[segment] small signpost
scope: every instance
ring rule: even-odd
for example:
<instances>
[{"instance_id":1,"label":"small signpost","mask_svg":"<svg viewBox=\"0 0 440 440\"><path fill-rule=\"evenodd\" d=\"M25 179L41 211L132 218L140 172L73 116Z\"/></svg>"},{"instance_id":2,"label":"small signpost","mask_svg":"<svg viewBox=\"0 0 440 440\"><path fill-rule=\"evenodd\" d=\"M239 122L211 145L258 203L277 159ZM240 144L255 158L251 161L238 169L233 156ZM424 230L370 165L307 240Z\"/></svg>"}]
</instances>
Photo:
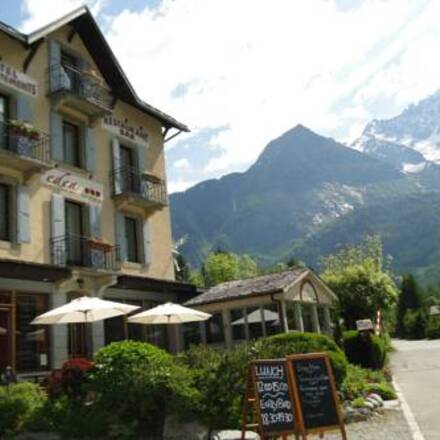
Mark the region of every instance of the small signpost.
<instances>
[{"instance_id":1,"label":"small signpost","mask_svg":"<svg viewBox=\"0 0 440 440\"><path fill-rule=\"evenodd\" d=\"M245 397L242 436L243 440L247 428L256 428L263 439L275 436L280 436L287 439L287 435L293 433L297 433L298 428L295 415L295 399L292 398L292 389L288 373L287 363L285 359L261 360L252 362L249 367L247 382L247 388ZM254 423L247 423L248 413L249 409L253 409ZM248 407L253 404L253 408Z\"/></svg>"},{"instance_id":2,"label":"small signpost","mask_svg":"<svg viewBox=\"0 0 440 440\"><path fill-rule=\"evenodd\" d=\"M300 434L303 440L307 440L308 434L320 434L321 438L326 431L340 430L343 440L347 440L345 429L340 409L336 386L329 358L325 353L315 353L309 354L288 356L287 359L260 360L252 362L249 367L243 419L242 440L247 428L256 428L262 439L279 436L283 439L287 439L287 435L294 433L298 439ZM252 403L255 423L247 423L249 406Z\"/></svg>"}]
</instances>

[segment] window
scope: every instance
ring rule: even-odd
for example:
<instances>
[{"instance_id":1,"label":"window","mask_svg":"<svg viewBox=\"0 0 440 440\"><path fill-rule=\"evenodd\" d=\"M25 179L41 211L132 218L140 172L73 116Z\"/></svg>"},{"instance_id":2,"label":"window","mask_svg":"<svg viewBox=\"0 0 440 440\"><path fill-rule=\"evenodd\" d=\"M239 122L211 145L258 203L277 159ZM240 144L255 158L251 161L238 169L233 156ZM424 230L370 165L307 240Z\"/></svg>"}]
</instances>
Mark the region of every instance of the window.
<instances>
[{"instance_id":1,"label":"window","mask_svg":"<svg viewBox=\"0 0 440 440\"><path fill-rule=\"evenodd\" d=\"M252 308L246 308L248 326L249 330L249 336L250 340L257 339L263 336L263 328L262 315L261 311L259 307Z\"/></svg>"},{"instance_id":2,"label":"window","mask_svg":"<svg viewBox=\"0 0 440 440\"><path fill-rule=\"evenodd\" d=\"M67 121L63 120L63 145L64 161L70 165L77 167L82 167L82 158L80 141L79 130L78 126Z\"/></svg>"},{"instance_id":3,"label":"window","mask_svg":"<svg viewBox=\"0 0 440 440\"><path fill-rule=\"evenodd\" d=\"M244 309L235 309L230 311L230 315L232 330L232 337L233 341L242 341L246 339L246 322L244 316Z\"/></svg>"},{"instance_id":4,"label":"window","mask_svg":"<svg viewBox=\"0 0 440 440\"><path fill-rule=\"evenodd\" d=\"M6 96L0 95L0 147L2 147L6 148L8 143L8 132L7 128L8 116L8 110L9 108L8 99Z\"/></svg>"},{"instance_id":5,"label":"window","mask_svg":"<svg viewBox=\"0 0 440 440\"><path fill-rule=\"evenodd\" d=\"M10 197L10 190L9 186L4 184L0 184L0 240L5 241L10 241L10 211L9 207Z\"/></svg>"},{"instance_id":6,"label":"window","mask_svg":"<svg viewBox=\"0 0 440 440\"><path fill-rule=\"evenodd\" d=\"M138 227L138 223L136 219L129 217L124 217L125 229L125 235L127 254L127 261L132 262L140 262L139 253Z\"/></svg>"},{"instance_id":7,"label":"window","mask_svg":"<svg viewBox=\"0 0 440 440\"><path fill-rule=\"evenodd\" d=\"M264 314L266 330L266 335L271 335L279 333L282 331L281 316L278 304L271 304L264 307Z\"/></svg>"},{"instance_id":8,"label":"window","mask_svg":"<svg viewBox=\"0 0 440 440\"><path fill-rule=\"evenodd\" d=\"M206 335L208 343L224 343L223 319L222 314L220 313L215 313L206 323Z\"/></svg>"},{"instance_id":9,"label":"window","mask_svg":"<svg viewBox=\"0 0 440 440\"><path fill-rule=\"evenodd\" d=\"M65 217L66 239L67 263L81 266L84 262L84 242L82 238L84 234L83 219L83 205L70 201L65 201Z\"/></svg>"},{"instance_id":10,"label":"window","mask_svg":"<svg viewBox=\"0 0 440 440\"><path fill-rule=\"evenodd\" d=\"M61 55L61 62L63 69L69 80L68 82L69 86L68 88L73 90L77 90L78 77L76 73L77 65L79 60L74 56L62 50Z\"/></svg>"},{"instance_id":11,"label":"window","mask_svg":"<svg viewBox=\"0 0 440 440\"><path fill-rule=\"evenodd\" d=\"M47 326L39 326L31 325L31 321L37 316L47 311L48 307L47 296L42 294L16 294L16 324L15 328L16 348L16 369L19 371L33 371L41 369L47 369L49 366L49 330Z\"/></svg>"}]
</instances>

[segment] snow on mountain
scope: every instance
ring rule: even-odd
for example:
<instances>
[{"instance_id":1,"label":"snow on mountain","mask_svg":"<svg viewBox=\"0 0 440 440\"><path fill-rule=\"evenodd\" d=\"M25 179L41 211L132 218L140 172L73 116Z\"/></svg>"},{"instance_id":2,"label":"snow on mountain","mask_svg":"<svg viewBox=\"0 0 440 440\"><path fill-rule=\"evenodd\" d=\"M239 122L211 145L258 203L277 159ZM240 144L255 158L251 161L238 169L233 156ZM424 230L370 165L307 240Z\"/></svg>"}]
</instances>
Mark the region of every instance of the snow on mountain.
<instances>
[{"instance_id":1,"label":"snow on mountain","mask_svg":"<svg viewBox=\"0 0 440 440\"><path fill-rule=\"evenodd\" d=\"M421 172L424 168L424 162L432 162L440 164L440 90L432 95L410 106L399 115L393 118L384 120L374 120L367 125L361 137L354 142L350 147L392 164L403 171L408 172Z\"/></svg>"}]
</instances>

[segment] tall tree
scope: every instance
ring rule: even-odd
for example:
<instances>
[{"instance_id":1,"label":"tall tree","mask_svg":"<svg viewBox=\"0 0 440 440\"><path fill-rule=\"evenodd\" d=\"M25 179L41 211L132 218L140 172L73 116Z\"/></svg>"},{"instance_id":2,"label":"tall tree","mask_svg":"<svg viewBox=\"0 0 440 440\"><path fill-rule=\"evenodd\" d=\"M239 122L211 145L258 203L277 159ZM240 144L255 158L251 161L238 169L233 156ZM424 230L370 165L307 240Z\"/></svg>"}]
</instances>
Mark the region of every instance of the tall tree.
<instances>
[{"instance_id":1,"label":"tall tree","mask_svg":"<svg viewBox=\"0 0 440 440\"><path fill-rule=\"evenodd\" d=\"M400 337L406 337L405 326L405 316L408 310L415 310L420 309L422 305L420 289L415 279L412 274L408 274L403 277L397 306L396 323L396 335Z\"/></svg>"}]
</instances>

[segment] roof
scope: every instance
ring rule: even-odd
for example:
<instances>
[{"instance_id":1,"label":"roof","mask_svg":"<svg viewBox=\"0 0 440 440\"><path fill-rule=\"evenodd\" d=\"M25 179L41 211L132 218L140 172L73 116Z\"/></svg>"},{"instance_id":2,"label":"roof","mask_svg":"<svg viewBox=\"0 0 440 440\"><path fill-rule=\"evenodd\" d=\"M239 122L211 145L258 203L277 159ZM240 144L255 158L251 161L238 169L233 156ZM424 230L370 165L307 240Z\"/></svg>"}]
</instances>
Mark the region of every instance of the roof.
<instances>
[{"instance_id":1,"label":"roof","mask_svg":"<svg viewBox=\"0 0 440 440\"><path fill-rule=\"evenodd\" d=\"M52 265L8 259L0 259L0 278L7 278L25 280L47 282L53 282L68 278L71 276L71 270L67 268Z\"/></svg>"},{"instance_id":2,"label":"roof","mask_svg":"<svg viewBox=\"0 0 440 440\"><path fill-rule=\"evenodd\" d=\"M257 296L283 292L292 286L294 283L303 278L306 274L312 272L307 268L298 268L272 274L246 279L233 281L222 283L193 298L184 304L188 306L195 306L209 303L220 302L227 300L236 299L252 296Z\"/></svg>"},{"instance_id":3,"label":"roof","mask_svg":"<svg viewBox=\"0 0 440 440\"><path fill-rule=\"evenodd\" d=\"M58 29L68 24L79 34L105 80L110 87L115 97L133 106L143 112L159 120L167 128L173 128L186 132L190 131L188 127L171 116L163 112L140 99L133 88L105 38L87 6L83 6L65 15L43 27L27 35L20 32L7 24L0 22L0 31L28 46L32 45L43 39L48 35Z\"/></svg>"}]
</instances>

